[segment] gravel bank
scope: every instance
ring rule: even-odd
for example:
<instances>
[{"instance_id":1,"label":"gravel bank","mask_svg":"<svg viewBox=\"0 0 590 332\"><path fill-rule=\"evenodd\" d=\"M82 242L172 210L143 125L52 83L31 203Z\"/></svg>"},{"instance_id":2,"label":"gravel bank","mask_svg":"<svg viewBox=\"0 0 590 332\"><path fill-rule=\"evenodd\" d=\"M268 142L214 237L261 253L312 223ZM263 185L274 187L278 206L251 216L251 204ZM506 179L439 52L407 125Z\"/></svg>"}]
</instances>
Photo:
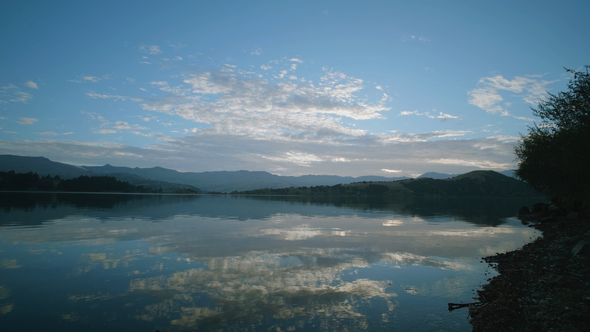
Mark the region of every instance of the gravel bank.
<instances>
[{"instance_id":1,"label":"gravel bank","mask_svg":"<svg viewBox=\"0 0 590 332\"><path fill-rule=\"evenodd\" d=\"M500 274L492 279L479 291L476 299L480 304L471 305L469 309L473 331L590 331L590 243L577 255L572 254L572 249L584 239L590 237L590 213L569 213L565 211L546 209L544 212L522 216L521 220L533 227L542 231L542 236L533 242L516 251L485 257L484 260L497 269Z\"/></svg>"}]
</instances>

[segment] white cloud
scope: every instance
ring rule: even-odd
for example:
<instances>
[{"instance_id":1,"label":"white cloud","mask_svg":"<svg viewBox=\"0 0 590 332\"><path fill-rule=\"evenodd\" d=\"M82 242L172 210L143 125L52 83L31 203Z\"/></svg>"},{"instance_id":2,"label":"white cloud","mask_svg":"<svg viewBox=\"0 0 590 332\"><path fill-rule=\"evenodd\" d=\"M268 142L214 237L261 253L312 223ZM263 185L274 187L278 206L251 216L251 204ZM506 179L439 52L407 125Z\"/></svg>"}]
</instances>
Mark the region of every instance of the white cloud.
<instances>
[{"instance_id":1,"label":"white cloud","mask_svg":"<svg viewBox=\"0 0 590 332\"><path fill-rule=\"evenodd\" d=\"M99 129L101 130L97 130L96 133L103 134L110 134L117 133L117 131L116 130L108 129Z\"/></svg>"},{"instance_id":2,"label":"white cloud","mask_svg":"<svg viewBox=\"0 0 590 332\"><path fill-rule=\"evenodd\" d=\"M81 78L85 81L88 81L94 83L96 83L100 81L101 79L97 77L91 76L84 76Z\"/></svg>"},{"instance_id":3,"label":"white cloud","mask_svg":"<svg viewBox=\"0 0 590 332\"><path fill-rule=\"evenodd\" d=\"M307 142L315 144L347 144L356 137L365 137L366 131L344 126L341 121L342 116L360 120L381 117L380 112L389 109L381 104L371 104L366 101L357 101L354 93L362 88L362 81L340 73L327 72L321 87L303 86L292 83L271 84L263 80L255 80L238 77L227 73L205 73L190 77L184 77L183 81L192 85L192 88L181 87L175 92L183 95L168 95L161 99L140 99L117 95L88 93L88 97L108 99L141 101L141 105L145 110L161 112L179 116L186 119L209 125L196 133L200 139L221 135L228 138L241 136L240 140L247 142L251 139L268 142ZM335 158L329 154L308 156L295 154L287 155L268 155L268 151L261 151L256 154L246 154L245 158L255 155L264 155L278 165L284 163L305 167L310 167L320 162L314 157L321 158L322 162L346 162L353 159L340 156ZM118 124L113 125L103 121L98 133L113 133L119 130L133 130L132 125ZM164 90L170 89L167 81L155 81L150 84ZM215 96L212 100L208 96Z\"/></svg>"},{"instance_id":4,"label":"white cloud","mask_svg":"<svg viewBox=\"0 0 590 332\"><path fill-rule=\"evenodd\" d=\"M139 135L150 138L150 144L142 148L122 145L101 145L89 146L79 142L46 140L35 142L12 142L0 141L0 152L25 151L29 154L50 155L67 155L69 160L80 159L79 164L105 163L143 167L158 166L196 171L249 169L264 170L279 174L328 174L349 175L395 173L405 175L435 170L440 172L457 173L470 170L479 165L513 165L512 142L500 137L488 140L469 140L470 131L451 130L420 133L407 133L371 134L364 130L361 120L383 119L389 97L378 92L376 97L373 88L383 87L371 82L367 94L364 80L324 67L320 77L311 77L315 83L292 80L288 70L275 72L283 75L283 80L273 79L271 75L258 76L237 69L233 72L223 71L234 67L222 65L217 70L196 73L186 72L159 76L149 83L150 94L140 92L145 99L122 93L116 94L90 91L87 95L98 108L108 102L112 108L123 108L132 103L146 111L142 114L134 114L133 119L147 126L146 118L156 125L170 125L166 130L172 137L150 131L133 123L132 117L107 120L97 114L87 114L96 122L92 131L97 134ZM418 115L441 120L459 118L453 115L433 110L429 112L401 112L400 115ZM285 59L274 68L287 69L297 62L285 64ZM120 135L101 136L102 140L118 139ZM142 158L130 158L131 154ZM463 161L453 163L449 159ZM496 84L506 84L498 80Z\"/></svg>"},{"instance_id":5,"label":"white cloud","mask_svg":"<svg viewBox=\"0 0 590 332\"><path fill-rule=\"evenodd\" d=\"M44 131L46 132L37 132L37 134L42 135L46 135L53 136L58 135L58 134L54 132L50 132Z\"/></svg>"},{"instance_id":6,"label":"white cloud","mask_svg":"<svg viewBox=\"0 0 590 332\"><path fill-rule=\"evenodd\" d=\"M469 91L468 94L472 97L469 99L469 103L482 109L489 113L494 114L498 113L503 116L508 116L511 114L509 112L497 104L503 100L502 96L498 93L496 89L489 87L484 88L480 88Z\"/></svg>"},{"instance_id":7,"label":"white cloud","mask_svg":"<svg viewBox=\"0 0 590 332\"><path fill-rule=\"evenodd\" d=\"M140 51L154 55L162 53L162 52L159 46L155 45L141 45L139 48Z\"/></svg>"},{"instance_id":8,"label":"white cloud","mask_svg":"<svg viewBox=\"0 0 590 332\"><path fill-rule=\"evenodd\" d=\"M0 104L11 102L20 102L25 103L33 97L31 94L21 91L18 87L13 84L9 84L0 88Z\"/></svg>"},{"instance_id":9,"label":"white cloud","mask_svg":"<svg viewBox=\"0 0 590 332\"><path fill-rule=\"evenodd\" d=\"M38 89L38 85L35 82L31 81L27 81L26 83L25 81L25 85L30 88Z\"/></svg>"},{"instance_id":10,"label":"white cloud","mask_svg":"<svg viewBox=\"0 0 590 332\"><path fill-rule=\"evenodd\" d=\"M297 64L292 64L290 68L291 72L292 71L296 70L297 66Z\"/></svg>"},{"instance_id":11,"label":"white cloud","mask_svg":"<svg viewBox=\"0 0 590 332\"><path fill-rule=\"evenodd\" d=\"M403 221L401 220L388 220L382 223L382 225L386 227L398 226L402 226L403 225Z\"/></svg>"},{"instance_id":12,"label":"white cloud","mask_svg":"<svg viewBox=\"0 0 590 332\"><path fill-rule=\"evenodd\" d=\"M100 94L92 92L88 92L90 93L86 93L86 95L92 98L107 99L113 99L125 101L128 100L137 101L135 102L143 101L143 99L139 98L135 98L126 96L116 95Z\"/></svg>"},{"instance_id":13,"label":"white cloud","mask_svg":"<svg viewBox=\"0 0 590 332\"><path fill-rule=\"evenodd\" d=\"M22 124L30 125L36 122L38 122L38 119L34 118L21 117L20 119L19 117L19 123Z\"/></svg>"},{"instance_id":14,"label":"white cloud","mask_svg":"<svg viewBox=\"0 0 590 332\"><path fill-rule=\"evenodd\" d=\"M534 121L534 119L526 117L520 117L514 116L514 118L521 120L533 122L531 121Z\"/></svg>"},{"instance_id":15,"label":"white cloud","mask_svg":"<svg viewBox=\"0 0 590 332\"><path fill-rule=\"evenodd\" d=\"M507 163L498 163L493 161L482 159L463 159L443 158L439 158L441 159L427 160L428 163L440 164L451 165L464 166L475 167L481 169L508 169L511 165Z\"/></svg>"},{"instance_id":16,"label":"white cloud","mask_svg":"<svg viewBox=\"0 0 590 332\"><path fill-rule=\"evenodd\" d=\"M175 43L168 43L169 46L175 49L181 49L187 47L187 45L179 42Z\"/></svg>"},{"instance_id":17,"label":"white cloud","mask_svg":"<svg viewBox=\"0 0 590 332\"><path fill-rule=\"evenodd\" d=\"M328 159L332 162L350 162L352 161L346 158L340 157L332 157Z\"/></svg>"},{"instance_id":18,"label":"white cloud","mask_svg":"<svg viewBox=\"0 0 590 332\"><path fill-rule=\"evenodd\" d=\"M377 89L383 91L383 88L381 86L377 85L376 88Z\"/></svg>"},{"instance_id":19,"label":"white cloud","mask_svg":"<svg viewBox=\"0 0 590 332\"><path fill-rule=\"evenodd\" d=\"M262 50L261 48L257 48L257 49L252 50L250 54L253 55L260 55L262 54Z\"/></svg>"},{"instance_id":20,"label":"white cloud","mask_svg":"<svg viewBox=\"0 0 590 332\"><path fill-rule=\"evenodd\" d=\"M289 151L279 156L258 155L261 157L268 160L277 161L283 163L293 164L301 166L308 167L313 163L321 162L325 160L313 154L302 152Z\"/></svg>"},{"instance_id":21,"label":"white cloud","mask_svg":"<svg viewBox=\"0 0 590 332\"><path fill-rule=\"evenodd\" d=\"M186 79L183 82L187 83L192 85L192 92L198 94L218 94L231 91L230 86L233 80L227 76L221 75L212 75L209 71L198 76Z\"/></svg>"},{"instance_id":22,"label":"white cloud","mask_svg":"<svg viewBox=\"0 0 590 332\"><path fill-rule=\"evenodd\" d=\"M122 131L130 132L134 131L147 130L148 128L135 124L131 125L127 122L123 121L115 121L114 124L109 121L103 117L95 113L89 112L91 113L83 112L85 114L92 120L98 122L98 128L94 128L93 131L94 133L103 134L109 134L118 133Z\"/></svg>"},{"instance_id":23,"label":"white cloud","mask_svg":"<svg viewBox=\"0 0 590 332\"><path fill-rule=\"evenodd\" d=\"M422 36L412 35L407 35L400 38L400 41L404 42L411 41L418 41L425 42L430 41L430 39L426 37Z\"/></svg>"},{"instance_id":24,"label":"white cloud","mask_svg":"<svg viewBox=\"0 0 590 332\"><path fill-rule=\"evenodd\" d=\"M444 131L436 131L429 133L422 134L404 133L399 133L395 132L390 135L386 135L382 136L382 140L389 142L426 142L434 139L448 137L453 137L464 136L473 132L467 131L457 130L459 131L451 130L446 130Z\"/></svg>"},{"instance_id":25,"label":"white cloud","mask_svg":"<svg viewBox=\"0 0 590 332\"><path fill-rule=\"evenodd\" d=\"M199 129L195 127L194 128L188 129L184 129L184 132L187 133L197 133Z\"/></svg>"},{"instance_id":26,"label":"white cloud","mask_svg":"<svg viewBox=\"0 0 590 332\"><path fill-rule=\"evenodd\" d=\"M443 112L439 112L439 115L435 117L441 119L456 119L459 117L455 116L448 114L444 114Z\"/></svg>"},{"instance_id":27,"label":"white cloud","mask_svg":"<svg viewBox=\"0 0 590 332\"><path fill-rule=\"evenodd\" d=\"M286 70L282 70L278 76L275 76L275 78L281 78L281 79L285 77L285 75L289 72Z\"/></svg>"},{"instance_id":28,"label":"white cloud","mask_svg":"<svg viewBox=\"0 0 590 332\"><path fill-rule=\"evenodd\" d=\"M496 136L492 136L489 138L494 139L495 139L499 141L503 141L514 142L520 139L521 138L517 136L503 135L500 135Z\"/></svg>"},{"instance_id":29,"label":"white cloud","mask_svg":"<svg viewBox=\"0 0 590 332\"><path fill-rule=\"evenodd\" d=\"M260 68L264 70L268 70L273 68L271 66L261 65L261 66Z\"/></svg>"},{"instance_id":30,"label":"white cloud","mask_svg":"<svg viewBox=\"0 0 590 332\"><path fill-rule=\"evenodd\" d=\"M471 131L455 130L446 130L444 131L435 131L432 133L433 137L450 137L463 136L472 133Z\"/></svg>"},{"instance_id":31,"label":"white cloud","mask_svg":"<svg viewBox=\"0 0 590 332\"><path fill-rule=\"evenodd\" d=\"M152 45L148 47L148 52L151 54L158 54L162 53L162 52L159 47L160 46Z\"/></svg>"},{"instance_id":32,"label":"white cloud","mask_svg":"<svg viewBox=\"0 0 590 332\"><path fill-rule=\"evenodd\" d=\"M115 124L114 128L120 130L131 129L131 128L127 122L121 121L116 121Z\"/></svg>"},{"instance_id":33,"label":"white cloud","mask_svg":"<svg viewBox=\"0 0 590 332\"><path fill-rule=\"evenodd\" d=\"M483 83L488 85L495 89L500 90L506 90L514 92L522 92L525 86L534 81L523 77L515 77L515 79L511 81L504 78L500 75L496 75L498 76L484 78L480 79L479 83Z\"/></svg>"},{"instance_id":34,"label":"white cloud","mask_svg":"<svg viewBox=\"0 0 590 332\"><path fill-rule=\"evenodd\" d=\"M546 86L556 81L539 80L539 76L530 76L526 77L516 76L513 80L509 80L500 75L490 77L485 77L480 79L478 83L478 87L468 92L469 97L470 95L469 103L482 109L491 114L499 114L502 116L511 116L510 112L498 104L504 100L499 91L507 91L518 94L517 97L530 104L537 105L546 95ZM508 107L513 103L508 102L504 105Z\"/></svg>"},{"instance_id":35,"label":"white cloud","mask_svg":"<svg viewBox=\"0 0 590 332\"><path fill-rule=\"evenodd\" d=\"M458 117L453 115L442 113L444 112L439 112L439 115L433 115L429 112L425 112L421 113L419 111L415 110L416 111L404 111L400 112L399 116L408 116L410 115L425 116L432 119L440 119L444 120L451 119L458 119Z\"/></svg>"},{"instance_id":36,"label":"white cloud","mask_svg":"<svg viewBox=\"0 0 590 332\"><path fill-rule=\"evenodd\" d=\"M289 61L301 63L303 63L303 61L297 58L291 58Z\"/></svg>"}]
</instances>

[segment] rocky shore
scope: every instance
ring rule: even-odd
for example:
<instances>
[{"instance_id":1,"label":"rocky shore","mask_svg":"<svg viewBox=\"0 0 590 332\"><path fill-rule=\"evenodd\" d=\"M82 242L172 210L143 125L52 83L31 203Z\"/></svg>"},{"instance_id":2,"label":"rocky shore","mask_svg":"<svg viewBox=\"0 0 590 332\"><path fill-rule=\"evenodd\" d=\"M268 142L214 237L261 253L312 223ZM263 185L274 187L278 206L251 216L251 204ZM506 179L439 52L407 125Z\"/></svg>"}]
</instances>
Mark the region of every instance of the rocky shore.
<instances>
[{"instance_id":1,"label":"rocky shore","mask_svg":"<svg viewBox=\"0 0 590 332\"><path fill-rule=\"evenodd\" d=\"M530 214L526 209L522 210L520 218L522 222L542 231L542 237L518 250L483 258L497 270L499 275L489 280L488 284L478 291L477 302L469 305L470 321L475 331L590 331L590 213L580 211L574 212L545 205L537 205Z\"/></svg>"}]
</instances>

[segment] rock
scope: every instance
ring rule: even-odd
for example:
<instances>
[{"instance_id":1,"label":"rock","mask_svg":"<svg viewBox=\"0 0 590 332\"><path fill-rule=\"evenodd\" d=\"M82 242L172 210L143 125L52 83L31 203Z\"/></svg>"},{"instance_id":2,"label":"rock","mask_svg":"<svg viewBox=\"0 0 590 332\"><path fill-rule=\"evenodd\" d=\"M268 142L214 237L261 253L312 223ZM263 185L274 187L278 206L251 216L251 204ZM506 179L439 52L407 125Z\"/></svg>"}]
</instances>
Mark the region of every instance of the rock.
<instances>
[{"instance_id":1,"label":"rock","mask_svg":"<svg viewBox=\"0 0 590 332\"><path fill-rule=\"evenodd\" d=\"M572 252L574 256L583 255L590 255L590 236L581 240L576 244L572 250Z\"/></svg>"},{"instance_id":2,"label":"rock","mask_svg":"<svg viewBox=\"0 0 590 332\"><path fill-rule=\"evenodd\" d=\"M578 212L571 212L567 214L566 218L569 219L574 219L578 218L579 214Z\"/></svg>"},{"instance_id":3,"label":"rock","mask_svg":"<svg viewBox=\"0 0 590 332\"><path fill-rule=\"evenodd\" d=\"M532 206L532 213L539 213L547 210L548 208L548 204L542 203L537 203Z\"/></svg>"},{"instance_id":4,"label":"rock","mask_svg":"<svg viewBox=\"0 0 590 332\"><path fill-rule=\"evenodd\" d=\"M549 222L556 222L557 220L558 219L554 216L549 216L551 217L547 217L540 219L540 222L544 223Z\"/></svg>"},{"instance_id":5,"label":"rock","mask_svg":"<svg viewBox=\"0 0 590 332\"><path fill-rule=\"evenodd\" d=\"M531 213L528 207L524 206L519 209L518 215L527 215Z\"/></svg>"}]
</instances>

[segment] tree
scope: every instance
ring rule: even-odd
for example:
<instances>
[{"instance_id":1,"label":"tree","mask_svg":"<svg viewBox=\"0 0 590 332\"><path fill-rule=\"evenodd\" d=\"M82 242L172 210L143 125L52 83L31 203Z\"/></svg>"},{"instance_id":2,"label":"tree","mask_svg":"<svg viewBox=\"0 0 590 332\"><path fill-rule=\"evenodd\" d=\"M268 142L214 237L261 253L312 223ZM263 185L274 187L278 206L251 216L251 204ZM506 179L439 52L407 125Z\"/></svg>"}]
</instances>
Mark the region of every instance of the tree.
<instances>
[{"instance_id":1,"label":"tree","mask_svg":"<svg viewBox=\"0 0 590 332\"><path fill-rule=\"evenodd\" d=\"M556 94L549 94L547 99L539 103L537 109L532 109L534 114L542 119L541 124L529 128L528 135L522 135L522 139L514 149L519 162L516 175L535 189L556 198L567 201L589 200L590 196L590 76L588 72L589 66L585 66L585 73L567 69L565 70L573 74L573 78L568 84L568 91Z\"/></svg>"}]
</instances>

